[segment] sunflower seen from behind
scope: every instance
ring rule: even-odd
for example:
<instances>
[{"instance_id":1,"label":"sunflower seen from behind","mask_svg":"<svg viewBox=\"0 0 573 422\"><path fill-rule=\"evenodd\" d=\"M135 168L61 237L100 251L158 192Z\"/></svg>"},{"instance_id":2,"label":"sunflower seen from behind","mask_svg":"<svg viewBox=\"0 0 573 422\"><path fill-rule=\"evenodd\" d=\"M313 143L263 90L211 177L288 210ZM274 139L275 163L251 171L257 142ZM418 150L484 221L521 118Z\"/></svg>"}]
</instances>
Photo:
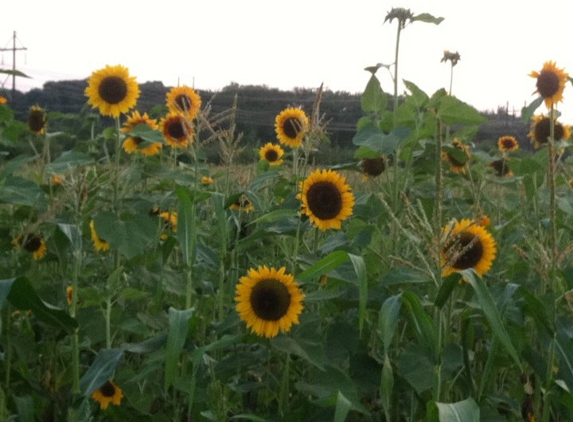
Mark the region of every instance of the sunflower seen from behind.
<instances>
[{"instance_id":1,"label":"sunflower seen from behind","mask_svg":"<svg viewBox=\"0 0 573 422\"><path fill-rule=\"evenodd\" d=\"M282 158L284 154L284 150L279 145L268 142L264 146L259 149L259 155L261 160L265 160L272 166L278 166L283 164Z\"/></svg>"},{"instance_id":2,"label":"sunflower seen from behind","mask_svg":"<svg viewBox=\"0 0 573 422\"><path fill-rule=\"evenodd\" d=\"M323 231L330 229L341 229L341 222L352 215L355 201L350 187L346 182L346 178L332 170L316 170L311 173L307 179L300 183L297 198L302 201L302 214L306 214L314 225Z\"/></svg>"},{"instance_id":3,"label":"sunflower seen from behind","mask_svg":"<svg viewBox=\"0 0 573 422\"><path fill-rule=\"evenodd\" d=\"M494 171L496 176L500 177L511 176L513 175L513 171L509 168L507 160L504 156L503 158L488 163L488 166L492 168Z\"/></svg>"},{"instance_id":4,"label":"sunflower seen from behind","mask_svg":"<svg viewBox=\"0 0 573 422\"><path fill-rule=\"evenodd\" d=\"M148 156L157 155L162 148L162 144L158 142L153 142L146 146L140 148L140 146L145 140L136 136L130 136L123 142L122 146L126 153L130 154L135 153L139 153ZM122 132L127 133L131 132L135 127L141 124L148 126L151 130L158 130L158 124L156 120L150 118L145 112L142 116L138 111L134 111L123 125L121 129Z\"/></svg>"},{"instance_id":5,"label":"sunflower seen from behind","mask_svg":"<svg viewBox=\"0 0 573 422\"><path fill-rule=\"evenodd\" d=\"M304 136L308 130L309 122L307 115L302 109L290 107L282 111L276 116L275 123L275 129L279 142L292 148L297 148L301 146Z\"/></svg>"},{"instance_id":6,"label":"sunflower seen from behind","mask_svg":"<svg viewBox=\"0 0 573 422\"><path fill-rule=\"evenodd\" d=\"M236 309L240 317L254 333L262 337L271 338L276 336L280 331L284 333L290 331L292 324L299 324L299 316L303 309L302 302L305 296L291 274L286 273L286 267L277 269L260 266L256 269L250 268L246 276L241 277L236 287Z\"/></svg>"},{"instance_id":7,"label":"sunflower seen from behind","mask_svg":"<svg viewBox=\"0 0 573 422\"><path fill-rule=\"evenodd\" d=\"M370 177L377 177L381 175L385 171L386 165L384 155L379 157L367 158L363 158L360 162L360 169L363 175L363 180L367 180Z\"/></svg>"},{"instance_id":8,"label":"sunflower seen from behind","mask_svg":"<svg viewBox=\"0 0 573 422\"><path fill-rule=\"evenodd\" d=\"M20 235L13 239L12 244L16 246L17 248L21 248L33 254L34 260L38 260L42 259L45 255L47 251L47 247L44 239L37 235L32 233L24 235Z\"/></svg>"},{"instance_id":9,"label":"sunflower seen from behind","mask_svg":"<svg viewBox=\"0 0 573 422\"><path fill-rule=\"evenodd\" d=\"M200 110L201 104L201 99L198 93L193 89L187 86L183 86L179 87L172 87L166 96L166 101L169 111L175 113L183 113L184 116L190 119L196 118Z\"/></svg>"},{"instance_id":10,"label":"sunflower seen from behind","mask_svg":"<svg viewBox=\"0 0 573 422\"><path fill-rule=\"evenodd\" d=\"M41 135L46 133L47 123L47 117L45 111L41 107L37 105L33 105L30 109L28 115L28 129L37 135Z\"/></svg>"},{"instance_id":11,"label":"sunflower seen from behind","mask_svg":"<svg viewBox=\"0 0 573 422\"><path fill-rule=\"evenodd\" d=\"M109 65L104 68L93 72L88 81L88 86L85 90L85 94L88 98L88 103L94 108L98 108L102 115L117 118L122 114L127 112L136 105L137 100L140 94L139 86L134 77L129 75L129 70L122 65L110 66Z\"/></svg>"},{"instance_id":12,"label":"sunflower seen from behind","mask_svg":"<svg viewBox=\"0 0 573 422\"><path fill-rule=\"evenodd\" d=\"M159 126L165 140L172 148L187 148L193 141L194 132L192 127L188 120L179 113L171 112L161 119Z\"/></svg>"},{"instance_id":13,"label":"sunflower seen from behind","mask_svg":"<svg viewBox=\"0 0 573 422\"><path fill-rule=\"evenodd\" d=\"M566 82L568 81L569 77L568 73L557 67L555 62L551 61L545 62L541 71L533 71L528 75L537 79L536 84L536 91L544 99L546 107L549 109L551 108L563 100L563 94Z\"/></svg>"},{"instance_id":14,"label":"sunflower seen from behind","mask_svg":"<svg viewBox=\"0 0 573 422\"><path fill-rule=\"evenodd\" d=\"M445 147L441 154L442 161L449 163L451 171L458 174L466 174L466 166L470 158L469 147L465 145L458 139L454 139L451 144L451 147Z\"/></svg>"},{"instance_id":15,"label":"sunflower seen from behind","mask_svg":"<svg viewBox=\"0 0 573 422\"><path fill-rule=\"evenodd\" d=\"M535 146L536 149L547 145L551 134L551 121L549 117L544 115L533 115L532 121L528 135L531 139ZM571 133L570 126L562 124L555 119L554 120L554 125L553 138L555 141L566 140L570 139Z\"/></svg>"},{"instance_id":16,"label":"sunflower seen from behind","mask_svg":"<svg viewBox=\"0 0 573 422\"><path fill-rule=\"evenodd\" d=\"M445 226L443 232L446 236L443 242L441 254L442 270L442 276L447 276L458 271L473 268L480 277L489 271L491 267L497 251L495 241L485 227L468 219L463 219L460 221L456 220Z\"/></svg>"}]
</instances>

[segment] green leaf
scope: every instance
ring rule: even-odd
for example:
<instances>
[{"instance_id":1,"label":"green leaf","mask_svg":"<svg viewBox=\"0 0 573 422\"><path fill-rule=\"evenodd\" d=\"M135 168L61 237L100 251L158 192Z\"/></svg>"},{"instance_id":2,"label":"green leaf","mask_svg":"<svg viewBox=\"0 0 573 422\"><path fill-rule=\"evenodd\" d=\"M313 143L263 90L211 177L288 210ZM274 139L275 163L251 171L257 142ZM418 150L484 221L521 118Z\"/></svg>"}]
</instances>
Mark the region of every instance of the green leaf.
<instances>
[{"instance_id":1,"label":"green leaf","mask_svg":"<svg viewBox=\"0 0 573 422\"><path fill-rule=\"evenodd\" d=\"M271 339L270 343L273 348L284 353L287 353L298 356L313 365L322 370L324 370L324 363L322 358L321 360L322 353L317 353L317 349L322 346L318 343L313 343L300 339L284 335L280 335Z\"/></svg>"},{"instance_id":2,"label":"green leaf","mask_svg":"<svg viewBox=\"0 0 573 422\"><path fill-rule=\"evenodd\" d=\"M81 166L94 163L94 159L90 156L84 153L75 151L64 151L61 155L45 167L47 171L53 174L64 174L70 170L75 168Z\"/></svg>"},{"instance_id":3,"label":"green leaf","mask_svg":"<svg viewBox=\"0 0 573 422\"><path fill-rule=\"evenodd\" d=\"M399 284L412 284L425 283L431 281L431 279L421 272L417 270L409 268L398 268L390 271L383 276L381 284L385 286L389 286Z\"/></svg>"},{"instance_id":4,"label":"green leaf","mask_svg":"<svg viewBox=\"0 0 573 422\"><path fill-rule=\"evenodd\" d=\"M392 366L388 354L385 354L384 362L382 370L381 382L380 387L380 396L383 408L386 416L386 420L391 421L391 409L394 380Z\"/></svg>"},{"instance_id":5,"label":"green leaf","mask_svg":"<svg viewBox=\"0 0 573 422\"><path fill-rule=\"evenodd\" d=\"M78 226L74 224L67 224L61 223L57 225L60 230L66 237L69 241L71 245L73 250L77 251L81 251L82 247L82 235L80 230Z\"/></svg>"},{"instance_id":6,"label":"green leaf","mask_svg":"<svg viewBox=\"0 0 573 422\"><path fill-rule=\"evenodd\" d=\"M432 15L428 13L422 13L417 15L412 18L412 22L417 21L428 23L432 23L433 24L438 25L446 18L440 17L435 17Z\"/></svg>"},{"instance_id":7,"label":"green leaf","mask_svg":"<svg viewBox=\"0 0 573 422\"><path fill-rule=\"evenodd\" d=\"M374 74L370 78L364 92L361 98L361 106L362 110L366 113L375 113L382 114L386 110L387 100L387 95L383 91L381 87L380 82Z\"/></svg>"},{"instance_id":8,"label":"green leaf","mask_svg":"<svg viewBox=\"0 0 573 422\"><path fill-rule=\"evenodd\" d=\"M501 342L520 369L521 369L521 364L518 356L509 336L502 323L501 317L490 293L482 279L476 276L476 274L473 269L467 269L459 272L472 287L481 306L483 312L491 327L494 334Z\"/></svg>"},{"instance_id":9,"label":"green leaf","mask_svg":"<svg viewBox=\"0 0 573 422\"><path fill-rule=\"evenodd\" d=\"M478 124L483 123L486 119L473 107L452 96L447 96L440 99L437 114L438 118L446 125L463 124Z\"/></svg>"},{"instance_id":10,"label":"green leaf","mask_svg":"<svg viewBox=\"0 0 573 422\"><path fill-rule=\"evenodd\" d=\"M182 186L177 186L175 192L179 200L177 227L177 237L183 257L183 261L188 268L192 265L194 258L196 230L195 219L195 208L187 189Z\"/></svg>"},{"instance_id":11,"label":"green leaf","mask_svg":"<svg viewBox=\"0 0 573 422\"><path fill-rule=\"evenodd\" d=\"M473 398L471 398L455 403L446 403L434 402L438 409L440 422L480 422L480 411L479 407Z\"/></svg>"},{"instance_id":12,"label":"green leaf","mask_svg":"<svg viewBox=\"0 0 573 422\"><path fill-rule=\"evenodd\" d=\"M380 332L383 345L386 352L388 351L393 340L394 334L398 324L398 319L402 301L402 293L388 298L384 302L379 313L378 328Z\"/></svg>"},{"instance_id":13,"label":"green leaf","mask_svg":"<svg viewBox=\"0 0 573 422\"><path fill-rule=\"evenodd\" d=\"M14 308L21 310L30 310L37 319L55 327L61 328L70 333L78 327L77 321L70 316L68 312L49 304L45 302L39 297L27 278L22 277L10 279L0 281L0 309L6 299L11 303Z\"/></svg>"},{"instance_id":14,"label":"green leaf","mask_svg":"<svg viewBox=\"0 0 573 422\"><path fill-rule=\"evenodd\" d=\"M262 223L270 223L283 220L290 217L298 215L298 210L294 209L279 209L262 215L262 216L250 222L249 224Z\"/></svg>"},{"instance_id":15,"label":"green leaf","mask_svg":"<svg viewBox=\"0 0 573 422\"><path fill-rule=\"evenodd\" d=\"M12 396L16 404L18 412L18 422L35 422L34 411L34 402L31 396Z\"/></svg>"},{"instance_id":16,"label":"green leaf","mask_svg":"<svg viewBox=\"0 0 573 422\"><path fill-rule=\"evenodd\" d=\"M540 96L534 100L528 105L522 108L521 113L521 117L522 121L526 124L529 124L531 118L537 109L543 102L544 101L543 97Z\"/></svg>"},{"instance_id":17,"label":"green leaf","mask_svg":"<svg viewBox=\"0 0 573 422\"><path fill-rule=\"evenodd\" d=\"M357 281L359 290L359 330L361 334L363 326L366 316L366 310L368 298L367 272L366 267L364 260L361 256L351 254L347 254L352 263L357 277Z\"/></svg>"},{"instance_id":18,"label":"green leaf","mask_svg":"<svg viewBox=\"0 0 573 422\"><path fill-rule=\"evenodd\" d=\"M337 250L332 252L328 255L311 266L296 276L297 280L305 280L310 279L314 277L319 277L331 271L336 268L343 263L348 261L350 258L348 252Z\"/></svg>"},{"instance_id":19,"label":"green leaf","mask_svg":"<svg viewBox=\"0 0 573 422\"><path fill-rule=\"evenodd\" d=\"M380 128L370 125L361 128L353 138L353 143L358 146L364 146L384 155L393 155L399 143L409 137L411 133L411 129L404 126L397 127L386 135Z\"/></svg>"},{"instance_id":20,"label":"green leaf","mask_svg":"<svg viewBox=\"0 0 573 422\"><path fill-rule=\"evenodd\" d=\"M155 352L165 345L167 341L167 333L163 333L139 343L130 343L122 345L122 349L131 353L143 354Z\"/></svg>"},{"instance_id":21,"label":"green leaf","mask_svg":"<svg viewBox=\"0 0 573 422\"><path fill-rule=\"evenodd\" d=\"M0 69L0 73L17 76L20 77L30 78L31 77L18 70Z\"/></svg>"},{"instance_id":22,"label":"green leaf","mask_svg":"<svg viewBox=\"0 0 573 422\"><path fill-rule=\"evenodd\" d=\"M337 396L336 402L335 413L333 421L336 422L345 422L348 414L352 407L352 403L341 393L343 392L338 391Z\"/></svg>"},{"instance_id":23,"label":"green leaf","mask_svg":"<svg viewBox=\"0 0 573 422\"><path fill-rule=\"evenodd\" d=\"M437 349L437 333L435 325L422 306L418 297L412 291L407 291L402 294L402 303L412 324L415 333L419 340L429 348L434 351Z\"/></svg>"},{"instance_id":24,"label":"green leaf","mask_svg":"<svg viewBox=\"0 0 573 422\"><path fill-rule=\"evenodd\" d=\"M460 283L460 278L459 274L455 273L449 276L442 279L442 283L439 289L434 302L435 306L441 309L446 302L450 297L456 285Z\"/></svg>"},{"instance_id":25,"label":"green leaf","mask_svg":"<svg viewBox=\"0 0 573 422\"><path fill-rule=\"evenodd\" d=\"M407 97L406 101L411 102L418 109L425 107L429 101L429 96L416 85L410 81L404 80L405 87L411 92L411 95Z\"/></svg>"},{"instance_id":26,"label":"green leaf","mask_svg":"<svg viewBox=\"0 0 573 422\"><path fill-rule=\"evenodd\" d=\"M126 135L133 137L141 138L142 139L150 144L155 143L159 143L164 144L164 139L162 134L159 130L155 130L146 124L139 124L132 128L131 131Z\"/></svg>"},{"instance_id":27,"label":"green leaf","mask_svg":"<svg viewBox=\"0 0 573 422\"><path fill-rule=\"evenodd\" d=\"M110 380L120 361L123 355L123 349L101 349L93 362L84 375L80 380L80 389L85 397L90 397L92 393L103 385L106 381Z\"/></svg>"},{"instance_id":28,"label":"green leaf","mask_svg":"<svg viewBox=\"0 0 573 422\"><path fill-rule=\"evenodd\" d=\"M420 394L432 388L434 384L435 376L435 370L434 365L427 353L423 353L423 349L418 346L412 346L411 348L400 354L397 365L397 374L408 382L418 394Z\"/></svg>"},{"instance_id":29,"label":"green leaf","mask_svg":"<svg viewBox=\"0 0 573 422\"><path fill-rule=\"evenodd\" d=\"M7 176L0 188L0 203L19 205L33 206L44 209L47 203L45 193L36 183L18 176Z\"/></svg>"},{"instance_id":30,"label":"green leaf","mask_svg":"<svg viewBox=\"0 0 573 422\"><path fill-rule=\"evenodd\" d=\"M34 160L34 157L25 155L19 155L5 162L4 161L0 170L0 179L10 176L20 169L25 165L30 162Z\"/></svg>"},{"instance_id":31,"label":"green leaf","mask_svg":"<svg viewBox=\"0 0 573 422\"><path fill-rule=\"evenodd\" d=\"M166 349L165 364L165 381L164 386L166 390L173 382L175 378L179 361L179 357L187 336L189 328L189 320L194 310L192 309L178 310L171 307L169 309L169 326Z\"/></svg>"}]
</instances>

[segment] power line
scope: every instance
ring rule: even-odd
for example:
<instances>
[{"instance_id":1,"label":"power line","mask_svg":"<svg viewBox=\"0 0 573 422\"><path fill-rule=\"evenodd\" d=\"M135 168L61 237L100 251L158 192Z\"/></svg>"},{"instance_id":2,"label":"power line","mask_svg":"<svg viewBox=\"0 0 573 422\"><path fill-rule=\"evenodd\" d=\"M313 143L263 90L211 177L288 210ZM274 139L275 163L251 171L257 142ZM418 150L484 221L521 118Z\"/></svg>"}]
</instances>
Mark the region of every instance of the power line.
<instances>
[{"instance_id":1,"label":"power line","mask_svg":"<svg viewBox=\"0 0 573 422\"><path fill-rule=\"evenodd\" d=\"M12 99L16 98L15 97L16 86L15 82L16 74L16 51L23 50L27 50L27 48L23 46L21 47L16 47L16 39L17 41L16 31L14 31L12 41L13 41L12 46L11 48L1 48L0 51L12 51L12 57L13 55L12 64Z\"/></svg>"}]
</instances>

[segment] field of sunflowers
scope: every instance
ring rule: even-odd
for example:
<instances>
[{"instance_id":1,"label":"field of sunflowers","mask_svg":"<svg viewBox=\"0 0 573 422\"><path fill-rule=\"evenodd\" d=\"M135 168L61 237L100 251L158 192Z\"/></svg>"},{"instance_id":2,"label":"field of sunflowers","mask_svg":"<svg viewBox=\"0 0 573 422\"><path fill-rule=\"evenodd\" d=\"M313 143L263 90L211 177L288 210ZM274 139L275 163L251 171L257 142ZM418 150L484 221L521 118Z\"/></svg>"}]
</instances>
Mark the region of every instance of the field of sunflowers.
<instances>
[{"instance_id":1,"label":"field of sunflowers","mask_svg":"<svg viewBox=\"0 0 573 422\"><path fill-rule=\"evenodd\" d=\"M85 122L89 136L78 136L74 149L52 157L51 147L64 132L50 130L51 121L80 119L33 106L26 122L17 120L7 98L0 97L0 145L15 142L30 144L29 153L16 156L0 155L0 421L465 421L572 421L573 415L573 174L570 152L570 127L558 119L571 79L566 71L549 60L529 74L536 95L521 115L531 128L528 139L517 139L510 133L496 140L497 148L488 150L472 143L483 116L456 96L452 86L430 94L406 80L407 96L397 96L399 75L394 72L394 86L385 91L376 75L380 65L365 69L372 74L362 96L363 116L356 124L354 161L323 169L312 164L319 143L328 142L328 117L320 114L321 87L311 111L289 103L275 119L276 139L262 140L258 162L240 166L234 161L244 147L234 125L238 102L216 115L191 86L172 87L163 103L150 110L138 110L139 87L136 78L123 65L107 66L90 74L84 96L93 113ZM395 7L385 18L389 24L397 23L397 35L411 24L439 24L441 19ZM203 147L217 144L222 164L216 166L206 161ZM454 71L461 54L445 50L442 61ZM533 142L535 153L523 153L519 142Z\"/></svg>"}]
</instances>

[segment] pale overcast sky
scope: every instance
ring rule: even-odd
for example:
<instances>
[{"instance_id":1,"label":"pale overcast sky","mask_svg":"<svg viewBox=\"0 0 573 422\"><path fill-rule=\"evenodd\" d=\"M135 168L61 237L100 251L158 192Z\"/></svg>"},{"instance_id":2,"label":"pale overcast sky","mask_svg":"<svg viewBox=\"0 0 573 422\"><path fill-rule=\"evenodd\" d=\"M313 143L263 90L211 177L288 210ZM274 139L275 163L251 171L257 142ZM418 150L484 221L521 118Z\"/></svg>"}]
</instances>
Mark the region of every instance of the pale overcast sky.
<instances>
[{"instance_id":1,"label":"pale overcast sky","mask_svg":"<svg viewBox=\"0 0 573 422\"><path fill-rule=\"evenodd\" d=\"M17 33L17 46L28 50L16 52L16 67L34 79L17 79L17 89L24 90L41 86L46 80L87 78L91 72L107 65L123 64L141 82L160 80L167 86L187 84L199 89L219 89L231 83L263 85L287 90L296 87L317 87L321 84L334 91L362 92L369 77L363 68L379 63L393 63L397 22L383 23L387 12L393 7L409 8L415 14L426 12L446 19L439 25L416 22L402 32L400 55L400 78L413 82L429 94L449 86L450 66L440 62L444 50L459 51L461 60L454 70L453 94L481 110L495 110L501 104L517 110L534 99L535 80L527 75L533 70L540 70L546 60L553 60L573 76L573 60L570 30L573 2L566 0L527 3L520 0L405 0L401 1L363 0L344 1L308 0L273 1L269 0L198 0L150 2L119 0L99 0L95 2L72 0L20 0L3 5L3 24L0 30L0 47L11 48L13 30ZM565 116L573 116L573 85L568 83L560 109ZM379 74L384 90L392 93L392 83L387 70L381 69ZM1 54L0 68L9 69L12 65L12 52L6 51ZM11 89L11 80L0 74L0 83L7 90Z\"/></svg>"}]
</instances>

